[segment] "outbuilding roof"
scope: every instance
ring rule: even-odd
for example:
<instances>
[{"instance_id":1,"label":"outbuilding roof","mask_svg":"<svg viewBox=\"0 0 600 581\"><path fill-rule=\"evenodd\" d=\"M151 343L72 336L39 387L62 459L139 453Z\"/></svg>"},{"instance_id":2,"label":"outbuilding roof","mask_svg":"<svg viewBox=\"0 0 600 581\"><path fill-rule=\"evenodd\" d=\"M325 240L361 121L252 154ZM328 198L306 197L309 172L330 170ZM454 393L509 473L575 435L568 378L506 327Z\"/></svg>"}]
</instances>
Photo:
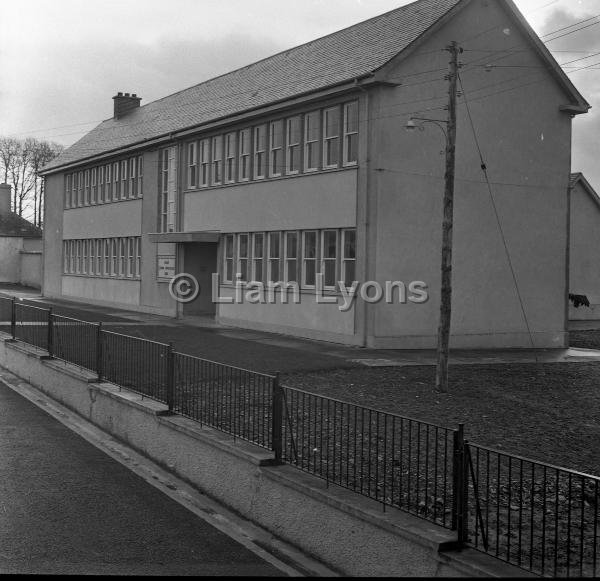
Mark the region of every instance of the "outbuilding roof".
<instances>
[{"instance_id":1,"label":"outbuilding roof","mask_svg":"<svg viewBox=\"0 0 600 581\"><path fill-rule=\"evenodd\" d=\"M42 230L32 224L32 223L12 212L7 214L0 214L0 237L42 238Z\"/></svg>"},{"instance_id":2,"label":"outbuilding roof","mask_svg":"<svg viewBox=\"0 0 600 581\"><path fill-rule=\"evenodd\" d=\"M411 45L455 8L468 4L471 0L417 0L417 1L342 30L283 52L137 108L125 116L104 121L45 167L43 173L96 156L139 144L189 128L194 128L239 114L370 76ZM538 44L538 48L553 66L558 66L522 17L511 0L499 0L509 7ZM585 108L587 104L572 85L564 73L563 83L574 95L573 99Z\"/></svg>"}]
</instances>

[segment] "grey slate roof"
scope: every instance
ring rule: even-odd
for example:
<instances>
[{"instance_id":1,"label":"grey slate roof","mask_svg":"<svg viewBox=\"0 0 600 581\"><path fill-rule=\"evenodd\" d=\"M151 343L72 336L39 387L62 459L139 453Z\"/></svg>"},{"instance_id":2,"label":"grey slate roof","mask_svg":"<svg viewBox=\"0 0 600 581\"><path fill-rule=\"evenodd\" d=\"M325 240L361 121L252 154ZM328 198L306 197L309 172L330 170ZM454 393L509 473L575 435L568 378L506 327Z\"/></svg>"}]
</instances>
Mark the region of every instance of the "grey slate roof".
<instances>
[{"instance_id":1,"label":"grey slate roof","mask_svg":"<svg viewBox=\"0 0 600 581\"><path fill-rule=\"evenodd\" d=\"M356 79L378 70L419 37L462 0L419 0L408 5L252 64L148 104L119 119L112 118L103 122L44 168L45 171L183 129L196 126Z\"/></svg>"},{"instance_id":2,"label":"grey slate roof","mask_svg":"<svg viewBox=\"0 0 600 581\"><path fill-rule=\"evenodd\" d=\"M42 238L42 230L34 225L30 222L14 213L11 212L7 214L0 214L0 237Z\"/></svg>"}]
</instances>

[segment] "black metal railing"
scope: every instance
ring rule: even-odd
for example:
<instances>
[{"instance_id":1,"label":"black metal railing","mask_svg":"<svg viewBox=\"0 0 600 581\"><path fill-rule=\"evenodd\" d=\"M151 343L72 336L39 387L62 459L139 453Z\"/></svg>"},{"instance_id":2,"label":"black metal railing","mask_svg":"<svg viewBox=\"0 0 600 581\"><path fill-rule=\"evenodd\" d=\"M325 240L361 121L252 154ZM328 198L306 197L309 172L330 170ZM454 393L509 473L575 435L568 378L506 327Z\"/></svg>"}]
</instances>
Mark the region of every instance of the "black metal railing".
<instances>
[{"instance_id":1,"label":"black metal railing","mask_svg":"<svg viewBox=\"0 0 600 581\"><path fill-rule=\"evenodd\" d=\"M169 371L170 353L172 349L170 345L139 338L102 330L100 337L100 343L97 350L98 363L96 369L100 378L160 402L167 403L168 387L173 373Z\"/></svg>"},{"instance_id":2,"label":"black metal railing","mask_svg":"<svg viewBox=\"0 0 600 581\"><path fill-rule=\"evenodd\" d=\"M273 451L275 463L285 463L374 500L384 507L393 507L457 532L457 543L471 547L538 575L562 577L596 577L600 571L599 478L487 448L466 441L462 424L455 430L279 385L279 376L253 372L175 352L173 346L104 330L102 325L53 314L51 310L0 297L0 320L13 339L47 350L49 357L61 359L96 373L99 378L166 404L171 411Z\"/></svg>"},{"instance_id":3,"label":"black metal railing","mask_svg":"<svg viewBox=\"0 0 600 581\"><path fill-rule=\"evenodd\" d=\"M97 352L100 335L101 325L96 323L91 323L60 315L50 314L49 321L52 329L51 333L52 341L48 349L50 356L73 364L88 370L96 371L97 363Z\"/></svg>"},{"instance_id":4,"label":"black metal railing","mask_svg":"<svg viewBox=\"0 0 600 581\"><path fill-rule=\"evenodd\" d=\"M596 577L599 570L599 496L600 478L579 473L497 451L466 442L464 464L468 486L466 486L467 536L466 541L472 546L497 558L540 575L558 577Z\"/></svg>"},{"instance_id":5,"label":"black metal railing","mask_svg":"<svg viewBox=\"0 0 600 581\"><path fill-rule=\"evenodd\" d=\"M28 305L18 302L13 302L12 325L12 329L13 339L18 340L37 347L46 350L51 343L51 339L49 339L50 330L49 321L52 310Z\"/></svg>"},{"instance_id":6,"label":"black metal railing","mask_svg":"<svg viewBox=\"0 0 600 581\"><path fill-rule=\"evenodd\" d=\"M373 499L385 506L392 506L449 528L453 525L453 431L443 427L355 405L290 388L283 388L285 411L283 422L283 459L298 468L338 485Z\"/></svg>"},{"instance_id":7,"label":"black metal railing","mask_svg":"<svg viewBox=\"0 0 600 581\"><path fill-rule=\"evenodd\" d=\"M179 353L174 353L174 392L172 409L174 412L268 449L272 449L273 393L273 384L275 377L225 365Z\"/></svg>"}]
</instances>

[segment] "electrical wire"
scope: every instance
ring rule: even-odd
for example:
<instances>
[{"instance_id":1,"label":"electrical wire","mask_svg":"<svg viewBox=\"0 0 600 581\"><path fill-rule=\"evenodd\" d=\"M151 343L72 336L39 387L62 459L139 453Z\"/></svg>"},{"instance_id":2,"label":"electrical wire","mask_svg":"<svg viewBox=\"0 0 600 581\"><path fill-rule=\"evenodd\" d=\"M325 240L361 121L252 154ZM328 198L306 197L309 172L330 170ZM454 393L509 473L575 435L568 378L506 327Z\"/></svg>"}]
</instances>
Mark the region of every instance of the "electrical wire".
<instances>
[{"instance_id":1,"label":"electrical wire","mask_svg":"<svg viewBox=\"0 0 600 581\"><path fill-rule=\"evenodd\" d=\"M522 295L520 290L516 273L498 210L488 172L488 168L484 158L483 153L475 127L468 100L460 74L457 74L467 112L473 136L478 152L482 170L487 187L496 220L502 240L508 263L512 276L522 313L529 337L532 349L535 350L535 344L530 324L527 315ZM539 361L536 353L535 358L537 364Z\"/></svg>"}]
</instances>

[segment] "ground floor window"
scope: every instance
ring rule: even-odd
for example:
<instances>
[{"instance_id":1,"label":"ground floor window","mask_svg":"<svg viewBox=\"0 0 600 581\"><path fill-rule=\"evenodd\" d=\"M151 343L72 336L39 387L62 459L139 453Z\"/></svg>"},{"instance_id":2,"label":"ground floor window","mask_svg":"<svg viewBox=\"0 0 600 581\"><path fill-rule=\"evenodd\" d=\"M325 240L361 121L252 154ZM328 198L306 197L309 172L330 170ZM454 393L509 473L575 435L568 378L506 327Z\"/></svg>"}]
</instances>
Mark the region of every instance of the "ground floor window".
<instances>
[{"instance_id":1,"label":"ground floor window","mask_svg":"<svg viewBox=\"0 0 600 581\"><path fill-rule=\"evenodd\" d=\"M342 285L350 288L356 277L356 228L346 229L298 230L226 234L222 238L223 256L221 273L221 280L226 284L231 284L237 280L241 282L297 284L300 288L315 289L319 285L325 289L334 291Z\"/></svg>"},{"instance_id":2,"label":"ground floor window","mask_svg":"<svg viewBox=\"0 0 600 581\"><path fill-rule=\"evenodd\" d=\"M80 275L88 277L112 277L122 279L139 279L141 275L141 237L119 237L117 238L107 238L75 240L67 240L63 242L63 273L69 275Z\"/></svg>"}]
</instances>

